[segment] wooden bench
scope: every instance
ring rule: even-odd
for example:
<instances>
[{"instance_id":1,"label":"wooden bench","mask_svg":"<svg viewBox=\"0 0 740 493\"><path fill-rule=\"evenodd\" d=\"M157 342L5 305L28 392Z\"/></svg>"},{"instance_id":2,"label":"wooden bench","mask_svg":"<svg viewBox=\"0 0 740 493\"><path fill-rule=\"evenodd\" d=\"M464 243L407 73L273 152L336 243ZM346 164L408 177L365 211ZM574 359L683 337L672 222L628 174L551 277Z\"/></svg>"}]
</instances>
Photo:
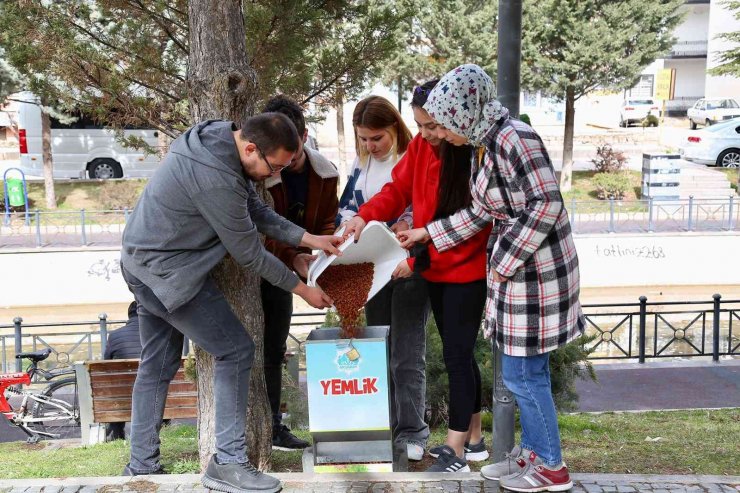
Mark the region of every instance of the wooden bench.
<instances>
[{"instance_id":1,"label":"wooden bench","mask_svg":"<svg viewBox=\"0 0 740 493\"><path fill-rule=\"evenodd\" d=\"M106 432L104 423L131 421L131 407L133 387L140 360L100 360L74 364L78 385L82 444L104 443ZM198 414L196 385L185 378L182 366L170 384L164 412L164 419L195 418Z\"/></svg>"}]
</instances>

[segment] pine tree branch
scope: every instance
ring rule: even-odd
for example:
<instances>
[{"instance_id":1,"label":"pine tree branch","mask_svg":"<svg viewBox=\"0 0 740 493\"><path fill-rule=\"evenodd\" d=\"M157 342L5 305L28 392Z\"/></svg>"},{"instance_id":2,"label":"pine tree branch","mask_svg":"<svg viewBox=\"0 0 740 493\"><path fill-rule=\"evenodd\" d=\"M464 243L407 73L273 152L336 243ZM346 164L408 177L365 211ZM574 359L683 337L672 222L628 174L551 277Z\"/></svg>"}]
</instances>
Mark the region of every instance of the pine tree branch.
<instances>
[{"instance_id":1,"label":"pine tree branch","mask_svg":"<svg viewBox=\"0 0 740 493\"><path fill-rule=\"evenodd\" d=\"M109 42L98 36L91 31L69 19L71 18L64 17L63 20L80 32L88 36L92 39L116 52L123 54L135 60L139 61L146 67L161 71L165 74L178 80L185 83L186 79L178 74L167 70L163 67L150 63L150 61L138 54L129 52Z\"/></svg>"},{"instance_id":2,"label":"pine tree branch","mask_svg":"<svg viewBox=\"0 0 740 493\"><path fill-rule=\"evenodd\" d=\"M178 23L171 19L167 18L147 9L143 2L138 0L133 0L134 4L139 6L140 10L150 16L150 17L167 35L183 53L187 55L189 53L188 48L185 43L180 41L171 31L166 24L160 21L160 19L170 22L179 28L187 32L187 28L182 26Z\"/></svg>"}]
</instances>

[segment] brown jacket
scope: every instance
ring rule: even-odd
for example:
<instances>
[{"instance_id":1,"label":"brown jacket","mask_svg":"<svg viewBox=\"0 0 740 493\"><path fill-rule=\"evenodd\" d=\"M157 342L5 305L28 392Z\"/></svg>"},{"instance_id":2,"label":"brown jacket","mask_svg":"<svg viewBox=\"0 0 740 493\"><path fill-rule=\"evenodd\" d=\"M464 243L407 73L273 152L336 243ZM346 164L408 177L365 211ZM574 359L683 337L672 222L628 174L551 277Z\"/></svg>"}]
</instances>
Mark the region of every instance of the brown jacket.
<instances>
[{"instance_id":1,"label":"brown jacket","mask_svg":"<svg viewBox=\"0 0 740 493\"><path fill-rule=\"evenodd\" d=\"M335 220L338 210L338 186L339 174L335 166L327 159L318 152L306 146L304 148L307 155L306 165L309 170L307 199L304 224L298 225L305 228L308 233L320 235L332 234L335 229ZM286 214L288 207L286 189L279 174L266 179L266 186L273 199L275 211L282 216ZM268 250L292 269L295 256L299 253L310 253L310 249L292 247L284 243L267 238L265 244Z\"/></svg>"}]
</instances>

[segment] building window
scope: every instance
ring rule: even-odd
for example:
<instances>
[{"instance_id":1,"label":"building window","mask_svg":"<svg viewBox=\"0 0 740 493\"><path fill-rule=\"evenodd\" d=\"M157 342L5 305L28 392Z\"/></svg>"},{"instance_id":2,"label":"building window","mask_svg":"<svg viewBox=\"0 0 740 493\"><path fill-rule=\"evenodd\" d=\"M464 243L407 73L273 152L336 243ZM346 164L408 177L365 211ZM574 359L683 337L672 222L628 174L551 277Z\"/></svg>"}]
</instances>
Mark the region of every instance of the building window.
<instances>
[{"instance_id":1,"label":"building window","mask_svg":"<svg viewBox=\"0 0 740 493\"><path fill-rule=\"evenodd\" d=\"M630 98L653 97L654 75L641 75L639 81L633 88L628 91L627 96Z\"/></svg>"},{"instance_id":2,"label":"building window","mask_svg":"<svg viewBox=\"0 0 740 493\"><path fill-rule=\"evenodd\" d=\"M538 106L537 99L537 92L530 92L526 91L524 92L523 93L523 106L526 107L536 107Z\"/></svg>"}]
</instances>

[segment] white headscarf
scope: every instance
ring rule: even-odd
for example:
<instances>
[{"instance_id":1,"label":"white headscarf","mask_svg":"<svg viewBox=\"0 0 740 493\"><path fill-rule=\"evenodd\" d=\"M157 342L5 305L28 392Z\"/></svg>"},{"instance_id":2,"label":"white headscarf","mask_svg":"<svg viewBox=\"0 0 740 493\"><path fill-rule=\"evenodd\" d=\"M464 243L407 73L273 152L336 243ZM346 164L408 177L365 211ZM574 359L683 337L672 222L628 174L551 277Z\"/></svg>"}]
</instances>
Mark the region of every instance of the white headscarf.
<instances>
[{"instance_id":1,"label":"white headscarf","mask_svg":"<svg viewBox=\"0 0 740 493\"><path fill-rule=\"evenodd\" d=\"M472 145L480 145L483 138L498 120L508 115L508 111L496 98L495 86L491 79L482 68L474 64L466 64L458 67L449 72L441 79L430 93L424 108L434 120L450 130L466 137Z\"/></svg>"}]
</instances>

